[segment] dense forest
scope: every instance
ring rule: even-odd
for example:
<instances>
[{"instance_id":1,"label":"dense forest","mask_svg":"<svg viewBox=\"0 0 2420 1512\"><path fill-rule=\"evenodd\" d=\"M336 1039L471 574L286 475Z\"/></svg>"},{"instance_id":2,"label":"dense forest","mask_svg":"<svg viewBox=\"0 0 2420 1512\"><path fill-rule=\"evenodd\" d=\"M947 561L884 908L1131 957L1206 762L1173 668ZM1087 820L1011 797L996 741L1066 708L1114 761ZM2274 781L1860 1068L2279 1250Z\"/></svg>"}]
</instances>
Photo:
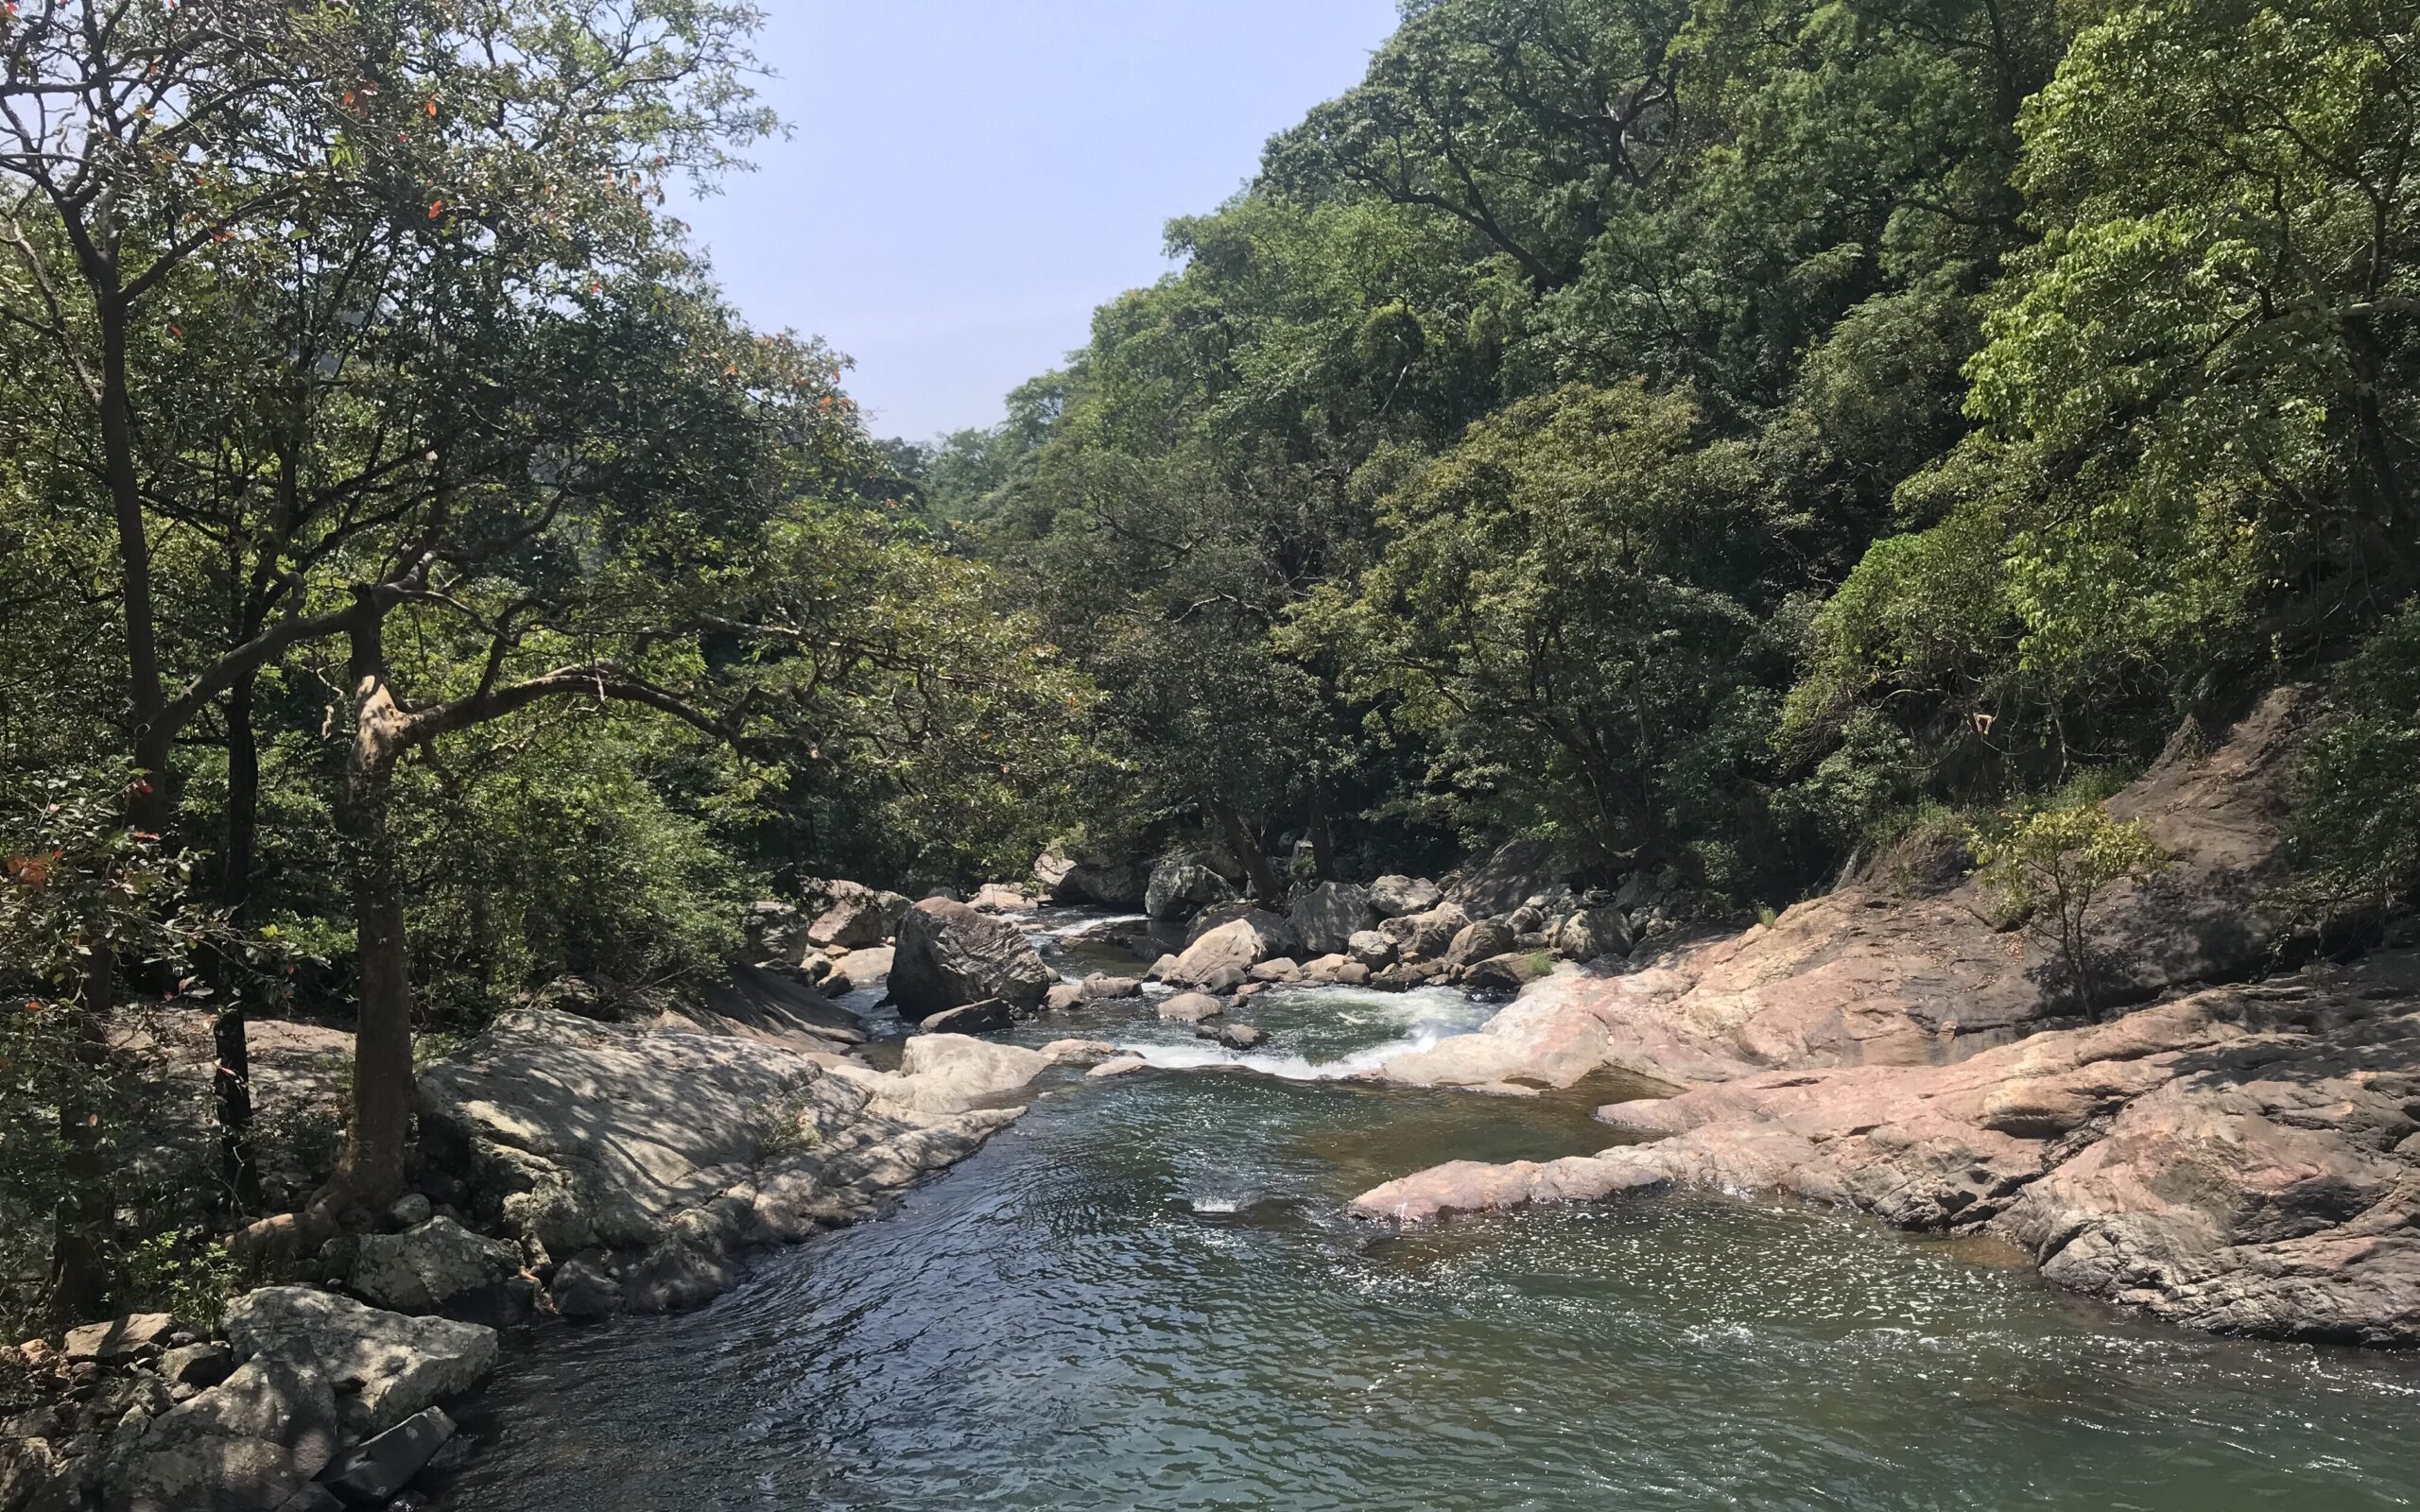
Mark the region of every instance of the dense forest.
<instances>
[{"instance_id":1,"label":"dense forest","mask_svg":"<svg viewBox=\"0 0 2420 1512\"><path fill-rule=\"evenodd\" d=\"M2420 890L2420 60L2401 1L1412 0L1361 82L1278 136L1235 199L1167 231L1177 272L1101 307L1088 346L1009 396L1005 423L925 445L873 438L842 388L845 361L810 338L753 332L721 296L668 197L716 180L777 127L751 99L750 9L717 0L26 1L0 16L0 1046L11 1305L85 1314L160 1274L112 1221L145 1179L211 1194L203 1234L264 1215L246 1153L245 1019L301 1011L359 1024L352 1127L318 1215L391 1196L403 1178L414 1037L474 1028L515 994L569 971L677 985L730 958L748 900L837 875L914 890L1025 874L1045 845L1122 860L1191 840L1227 847L1267 898L1309 879L1431 867L1513 834L1547 839L1584 876L1666 873L1715 918L1789 904L1906 831L2098 792L2280 679L2328 684L2340 713L2305 773L2311 908L2354 927ZM217 1006L223 1151L199 1179L130 1168L112 1153L141 1113L107 1075L112 1027L164 996Z\"/></svg>"}]
</instances>

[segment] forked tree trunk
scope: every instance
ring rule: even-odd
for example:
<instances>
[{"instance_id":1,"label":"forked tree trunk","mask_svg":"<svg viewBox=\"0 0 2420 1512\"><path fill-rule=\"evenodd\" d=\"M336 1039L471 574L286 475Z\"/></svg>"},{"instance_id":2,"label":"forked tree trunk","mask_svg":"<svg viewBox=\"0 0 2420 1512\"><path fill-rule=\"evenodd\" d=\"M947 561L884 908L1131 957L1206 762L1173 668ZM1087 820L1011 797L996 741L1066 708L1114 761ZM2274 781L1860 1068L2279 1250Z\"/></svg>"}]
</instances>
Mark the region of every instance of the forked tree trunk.
<instances>
[{"instance_id":1,"label":"forked tree trunk","mask_svg":"<svg viewBox=\"0 0 2420 1512\"><path fill-rule=\"evenodd\" d=\"M1225 842L1246 872L1253 891L1264 903L1277 907L1286 902L1286 887L1235 805L1220 796L1206 798L1205 804L1219 827Z\"/></svg>"}]
</instances>

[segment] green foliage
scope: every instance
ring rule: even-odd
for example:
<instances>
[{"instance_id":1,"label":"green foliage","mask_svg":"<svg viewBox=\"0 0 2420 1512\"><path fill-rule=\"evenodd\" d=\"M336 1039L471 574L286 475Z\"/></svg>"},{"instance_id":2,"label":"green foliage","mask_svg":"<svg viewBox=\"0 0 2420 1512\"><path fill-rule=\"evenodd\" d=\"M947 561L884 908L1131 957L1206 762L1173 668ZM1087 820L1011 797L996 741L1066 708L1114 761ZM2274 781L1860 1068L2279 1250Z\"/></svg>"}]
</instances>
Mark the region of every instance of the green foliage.
<instances>
[{"instance_id":1,"label":"green foliage","mask_svg":"<svg viewBox=\"0 0 2420 1512\"><path fill-rule=\"evenodd\" d=\"M244 1288L246 1277L224 1245L196 1233L164 1232L142 1238L122 1257L123 1289L118 1301L128 1311L164 1311L205 1329L215 1328L230 1300Z\"/></svg>"},{"instance_id":2,"label":"green foliage","mask_svg":"<svg viewBox=\"0 0 2420 1512\"><path fill-rule=\"evenodd\" d=\"M2409 605L2341 668L2332 688L2335 717L2313 737L2301 772L2295 839L2310 869L2310 898L2325 914L2359 913L2420 900L2420 604Z\"/></svg>"},{"instance_id":3,"label":"green foliage","mask_svg":"<svg viewBox=\"0 0 2420 1512\"><path fill-rule=\"evenodd\" d=\"M2118 821L2097 799L2007 811L1995 833L1978 836L1974 846L1979 882L1994 893L2002 917L2038 935L2059 951L2086 1012L2094 1008L2094 970L2088 932L2093 909L2113 884L2126 880L2142 881L2166 868L2169 860L2138 821Z\"/></svg>"}]
</instances>

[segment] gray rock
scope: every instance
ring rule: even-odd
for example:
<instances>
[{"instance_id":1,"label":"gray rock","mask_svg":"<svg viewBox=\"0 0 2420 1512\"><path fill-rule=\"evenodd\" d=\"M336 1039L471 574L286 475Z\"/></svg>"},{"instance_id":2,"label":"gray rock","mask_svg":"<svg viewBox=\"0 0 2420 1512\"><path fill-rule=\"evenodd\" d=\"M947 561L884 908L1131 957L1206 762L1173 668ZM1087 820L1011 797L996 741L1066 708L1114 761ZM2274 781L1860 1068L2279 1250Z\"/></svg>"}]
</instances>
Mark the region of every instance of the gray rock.
<instances>
[{"instance_id":1,"label":"gray rock","mask_svg":"<svg viewBox=\"0 0 2420 1512\"><path fill-rule=\"evenodd\" d=\"M814 951L806 933L806 920L798 908L786 902L768 900L752 903L742 919L749 959L771 961L793 967L803 966Z\"/></svg>"},{"instance_id":2,"label":"gray rock","mask_svg":"<svg viewBox=\"0 0 2420 1512\"><path fill-rule=\"evenodd\" d=\"M1436 906L1443 899L1442 891L1436 883L1427 879L1416 879L1398 874L1380 877L1370 888L1368 895L1373 911L1381 919L1391 919L1426 911Z\"/></svg>"},{"instance_id":3,"label":"gray rock","mask_svg":"<svg viewBox=\"0 0 2420 1512\"><path fill-rule=\"evenodd\" d=\"M912 903L905 896L845 880L809 881L804 888L813 917L805 928L808 941L817 948L853 950L876 946L891 938Z\"/></svg>"},{"instance_id":4,"label":"gray rock","mask_svg":"<svg viewBox=\"0 0 2420 1512\"><path fill-rule=\"evenodd\" d=\"M388 1211L389 1221L399 1228L412 1228L429 1221L434 1212L433 1204L428 1197L419 1193L411 1193L397 1200Z\"/></svg>"},{"instance_id":5,"label":"gray rock","mask_svg":"<svg viewBox=\"0 0 2420 1512\"><path fill-rule=\"evenodd\" d=\"M1225 1009L1218 998L1202 992L1186 992L1172 997L1159 1005L1158 1013L1162 1021L1189 1024L1198 1024L1221 1015Z\"/></svg>"},{"instance_id":6,"label":"gray rock","mask_svg":"<svg viewBox=\"0 0 2420 1512\"><path fill-rule=\"evenodd\" d=\"M438 1311L463 1295L498 1284L521 1271L522 1256L514 1246L474 1233L449 1218L432 1218L401 1234L363 1236L347 1282L350 1290L373 1305L407 1314Z\"/></svg>"},{"instance_id":7,"label":"gray rock","mask_svg":"<svg viewBox=\"0 0 2420 1512\"><path fill-rule=\"evenodd\" d=\"M1130 999L1141 996L1143 983L1137 978L1115 976L1097 972L1083 979L1080 989L1082 1000L1088 1002Z\"/></svg>"},{"instance_id":8,"label":"gray rock","mask_svg":"<svg viewBox=\"0 0 2420 1512\"><path fill-rule=\"evenodd\" d=\"M339 1412L328 1379L305 1366L281 1360L256 1360L236 1370L229 1379L113 1441L101 1481L104 1512L256 1512L278 1507L302 1488L336 1453L340 1440Z\"/></svg>"},{"instance_id":9,"label":"gray rock","mask_svg":"<svg viewBox=\"0 0 2420 1512\"><path fill-rule=\"evenodd\" d=\"M319 1480L347 1506L372 1506L391 1501L421 1472L456 1432L455 1423L440 1409L431 1407L345 1452L321 1472Z\"/></svg>"},{"instance_id":10,"label":"gray rock","mask_svg":"<svg viewBox=\"0 0 2420 1512\"><path fill-rule=\"evenodd\" d=\"M1374 929L1366 929L1355 933L1347 942L1345 953L1351 959L1374 971L1383 970L1395 962L1399 954L1398 944L1386 934Z\"/></svg>"},{"instance_id":11,"label":"gray rock","mask_svg":"<svg viewBox=\"0 0 2420 1512\"><path fill-rule=\"evenodd\" d=\"M1220 1042L1230 1048L1248 1051L1256 1047L1266 1039L1264 1032L1251 1025L1239 1023L1225 1023L1218 1027L1216 1037Z\"/></svg>"},{"instance_id":12,"label":"gray rock","mask_svg":"<svg viewBox=\"0 0 2420 1512\"><path fill-rule=\"evenodd\" d=\"M346 1512L346 1504L332 1491L316 1482L303 1487L277 1508L277 1512Z\"/></svg>"},{"instance_id":13,"label":"gray rock","mask_svg":"<svg viewBox=\"0 0 2420 1512\"><path fill-rule=\"evenodd\" d=\"M1469 914L1458 905L1447 902L1423 912L1385 919L1379 930L1396 942L1402 956L1408 959L1432 958L1443 954L1457 935L1472 921Z\"/></svg>"},{"instance_id":14,"label":"gray rock","mask_svg":"<svg viewBox=\"0 0 2420 1512\"><path fill-rule=\"evenodd\" d=\"M162 1355L158 1367L160 1379L171 1386L190 1386L199 1389L214 1387L225 1382L234 1369L233 1354L224 1344L203 1343L171 1349Z\"/></svg>"},{"instance_id":15,"label":"gray rock","mask_svg":"<svg viewBox=\"0 0 2420 1512\"><path fill-rule=\"evenodd\" d=\"M1563 869L1556 861L1550 843L1534 840L1513 840L1499 847L1482 860L1458 876L1446 890L1446 898L1475 917L1499 917L1516 909L1533 896L1551 890L1561 881Z\"/></svg>"},{"instance_id":16,"label":"gray rock","mask_svg":"<svg viewBox=\"0 0 2420 1512\"><path fill-rule=\"evenodd\" d=\"M562 1263L551 1280L549 1292L555 1311L563 1317L579 1319L607 1316L624 1310L622 1288L611 1266L610 1257L599 1249L579 1253Z\"/></svg>"},{"instance_id":17,"label":"gray rock","mask_svg":"<svg viewBox=\"0 0 2420 1512\"><path fill-rule=\"evenodd\" d=\"M1587 961L1608 956L1628 956L1634 942L1628 920L1619 907L1610 905L1574 914L1561 923L1549 936L1551 950L1573 960Z\"/></svg>"},{"instance_id":18,"label":"gray rock","mask_svg":"<svg viewBox=\"0 0 2420 1512\"><path fill-rule=\"evenodd\" d=\"M901 921L888 985L903 1015L913 1020L988 998L1000 998L1014 1010L1028 1012L1040 1008L1057 978L1016 925L946 900L926 900L908 910Z\"/></svg>"},{"instance_id":19,"label":"gray rock","mask_svg":"<svg viewBox=\"0 0 2420 1512\"><path fill-rule=\"evenodd\" d=\"M413 1317L372 1308L350 1298L303 1287L280 1286L253 1291L230 1305L225 1323L227 1337L239 1362L276 1361L320 1373L335 1390L338 1416L349 1430L365 1435L382 1432L438 1401L470 1389L493 1372L498 1358L497 1333L483 1326L433 1317Z\"/></svg>"},{"instance_id":20,"label":"gray rock","mask_svg":"<svg viewBox=\"0 0 2420 1512\"><path fill-rule=\"evenodd\" d=\"M1322 884L1295 902L1289 911L1289 920L1302 949L1316 955L1344 952L1352 936L1368 928L1375 918L1367 891L1349 884L1330 882Z\"/></svg>"},{"instance_id":21,"label":"gray rock","mask_svg":"<svg viewBox=\"0 0 2420 1512\"><path fill-rule=\"evenodd\" d=\"M1216 990L1230 988L1246 979L1252 968L1263 962L1290 954L1294 947L1289 925L1272 914L1257 913L1217 926L1189 945L1166 973L1165 981Z\"/></svg>"},{"instance_id":22,"label":"gray rock","mask_svg":"<svg viewBox=\"0 0 2420 1512\"><path fill-rule=\"evenodd\" d=\"M1510 953L1515 949L1516 936L1510 926L1500 920L1483 919L1472 922L1457 933L1443 957L1448 969L1460 969Z\"/></svg>"},{"instance_id":23,"label":"gray rock","mask_svg":"<svg viewBox=\"0 0 2420 1512\"><path fill-rule=\"evenodd\" d=\"M155 1355L167 1346L170 1336L187 1327L167 1313L148 1313L123 1316L69 1330L65 1334L63 1355L68 1362L92 1361L108 1366Z\"/></svg>"},{"instance_id":24,"label":"gray rock","mask_svg":"<svg viewBox=\"0 0 2420 1512\"><path fill-rule=\"evenodd\" d=\"M1046 995L1044 1006L1046 1012L1063 1012L1080 1005L1084 1000L1080 987L1076 984L1063 982L1050 988Z\"/></svg>"},{"instance_id":25,"label":"gray rock","mask_svg":"<svg viewBox=\"0 0 2420 1512\"><path fill-rule=\"evenodd\" d=\"M1051 1063L1047 1056L1031 1049L948 1034L925 1034L908 1040L898 1074L870 1076L868 1083L876 1104L925 1113L956 1114L981 1107L1026 1086Z\"/></svg>"},{"instance_id":26,"label":"gray rock","mask_svg":"<svg viewBox=\"0 0 2420 1512\"><path fill-rule=\"evenodd\" d=\"M1281 956L1254 965L1248 973L1251 982L1257 984L1280 985L1295 983L1303 979L1304 970L1292 956Z\"/></svg>"},{"instance_id":27,"label":"gray rock","mask_svg":"<svg viewBox=\"0 0 2420 1512\"><path fill-rule=\"evenodd\" d=\"M1226 878L1211 865L1207 853L1196 851L1165 857L1152 867L1145 893L1144 911L1154 919L1173 919L1232 898L1235 894Z\"/></svg>"}]
</instances>

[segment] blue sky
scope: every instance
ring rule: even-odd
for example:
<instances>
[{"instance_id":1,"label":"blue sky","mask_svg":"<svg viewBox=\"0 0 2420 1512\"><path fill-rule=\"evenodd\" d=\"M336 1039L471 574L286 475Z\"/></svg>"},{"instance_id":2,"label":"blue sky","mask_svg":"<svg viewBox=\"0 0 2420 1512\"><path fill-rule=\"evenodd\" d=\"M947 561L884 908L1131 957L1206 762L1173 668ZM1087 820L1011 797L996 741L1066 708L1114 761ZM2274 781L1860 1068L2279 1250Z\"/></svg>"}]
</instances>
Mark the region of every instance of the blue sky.
<instances>
[{"instance_id":1,"label":"blue sky","mask_svg":"<svg viewBox=\"0 0 2420 1512\"><path fill-rule=\"evenodd\" d=\"M1093 307L1167 270L1160 232L1170 216L1210 210L1242 186L1269 136L1355 82L1394 24L1394 0L761 0L770 14L758 49L778 74L762 91L795 133L756 146L757 172L732 177L720 195L683 212L711 250L722 283L755 325L817 333L857 361L848 384L881 434L922 438L998 420L1005 392L1084 342Z\"/></svg>"}]
</instances>

